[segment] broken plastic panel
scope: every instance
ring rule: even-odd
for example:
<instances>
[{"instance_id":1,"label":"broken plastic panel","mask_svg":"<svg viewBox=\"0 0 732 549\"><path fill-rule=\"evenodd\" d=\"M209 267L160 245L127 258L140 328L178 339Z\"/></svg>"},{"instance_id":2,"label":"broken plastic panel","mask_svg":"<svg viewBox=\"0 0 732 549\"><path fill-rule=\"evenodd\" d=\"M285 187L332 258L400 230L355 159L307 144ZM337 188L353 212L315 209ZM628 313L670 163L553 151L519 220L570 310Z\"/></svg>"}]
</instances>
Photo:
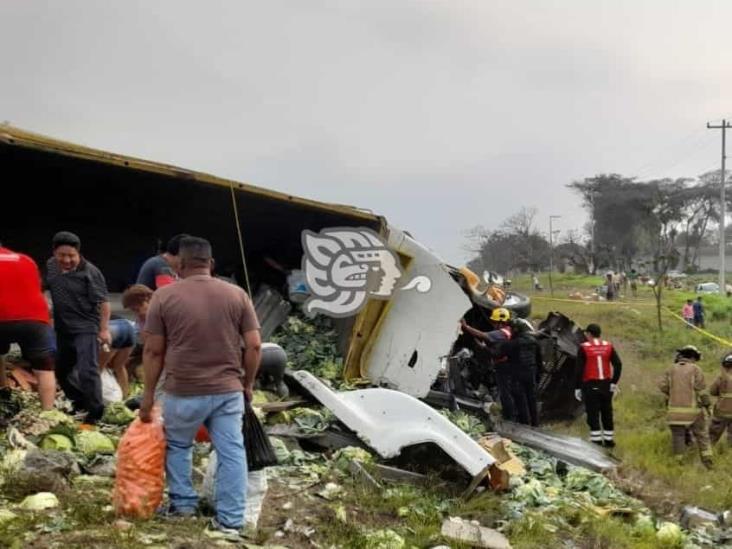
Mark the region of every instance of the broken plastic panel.
<instances>
[{"instance_id":1,"label":"broken plastic panel","mask_svg":"<svg viewBox=\"0 0 732 549\"><path fill-rule=\"evenodd\" d=\"M356 433L358 437L385 459L397 456L404 448L425 443L435 443L474 478L471 486L475 486L487 476L489 467L496 462L494 458L477 443L446 418L424 403L407 394L389 389L374 388L336 393L307 371L294 371L294 378L345 425Z\"/></svg>"},{"instance_id":2,"label":"broken plastic panel","mask_svg":"<svg viewBox=\"0 0 732 549\"><path fill-rule=\"evenodd\" d=\"M429 291L423 293L413 290L396 289L390 301L388 313L383 316L370 346L361 361L368 366L365 372L375 385L385 385L419 398L427 395L441 368L441 358L448 354L458 332L458 321L471 306L470 301L450 275L442 260L432 252L400 230L389 227L388 247L401 255L412 258L401 280L405 283L413 276L420 275L428 277L431 283Z\"/></svg>"}]
</instances>

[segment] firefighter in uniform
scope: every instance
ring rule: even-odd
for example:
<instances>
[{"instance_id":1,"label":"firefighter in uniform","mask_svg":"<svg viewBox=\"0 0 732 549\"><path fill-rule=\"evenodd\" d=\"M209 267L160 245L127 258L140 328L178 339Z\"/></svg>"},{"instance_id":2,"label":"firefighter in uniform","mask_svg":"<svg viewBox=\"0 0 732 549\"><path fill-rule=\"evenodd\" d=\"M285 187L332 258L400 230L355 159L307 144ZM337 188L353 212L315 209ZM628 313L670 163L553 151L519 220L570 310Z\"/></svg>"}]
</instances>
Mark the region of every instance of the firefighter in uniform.
<instances>
[{"instance_id":1,"label":"firefighter in uniform","mask_svg":"<svg viewBox=\"0 0 732 549\"><path fill-rule=\"evenodd\" d=\"M534 328L529 321L522 319L516 319L512 325L514 338L501 344L500 353L507 355L512 385L512 398L515 409L517 422L538 427L537 385L543 365L541 347L534 334Z\"/></svg>"},{"instance_id":2,"label":"firefighter in uniform","mask_svg":"<svg viewBox=\"0 0 732 549\"><path fill-rule=\"evenodd\" d=\"M510 310L498 307L492 311L489 319L494 329L488 332L482 332L470 326L462 318L460 324L462 329L485 344L491 346L493 353L493 362L495 369L495 378L501 405L501 412L503 419L512 421L516 419L516 412L511 392L512 388L512 379L507 356L500 351L498 344L511 340L512 336L512 330L510 324Z\"/></svg>"},{"instance_id":3,"label":"firefighter in uniform","mask_svg":"<svg viewBox=\"0 0 732 549\"><path fill-rule=\"evenodd\" d=\"M712 455L707 422L707 411L710 405L710 397L707 391L703 374L696 362L701 360L701 354L695 346L688 345L677 350L675 365L664 374L659 383L659 388L667 397L667 422L671 430L672 438L672 451L674 455L680 455L684 453L686 446L686 433L688 429L696 440L700 452L702 463L708 468L712 468Z\"/></svg>"},{"instance_id":4,"label":"firefighter in uniform","mask_svg":"<svg viewBox=\"0 0 732 549\"><path fill-rule=\"evenodd\" d=\"M600 339L602 329L596 324L589 324L585 330L586 341L580 344L578 355L578 363L575 396L577 400L584 401L587 421L590 431L590 441L596 444L611 448L615 446L613 413L612 400L617 391L617 386L622 370L622 363L616 351L610 342Z\"/></svg>"},{"instance_id":5,"label":"firefighter in uniform","mask_svg":"<svg viewBox=\"0 0 732 549\"><path fill-rule=\"evenodd\" d=\"M709 431L711 444L716 444L726 429L727 433L728 444L732 444L732 353L728 353L722 359L722 368L719 376L713 383L710 388L710 395L718 397L714 407Z\"/></svg>"}]
</instances>

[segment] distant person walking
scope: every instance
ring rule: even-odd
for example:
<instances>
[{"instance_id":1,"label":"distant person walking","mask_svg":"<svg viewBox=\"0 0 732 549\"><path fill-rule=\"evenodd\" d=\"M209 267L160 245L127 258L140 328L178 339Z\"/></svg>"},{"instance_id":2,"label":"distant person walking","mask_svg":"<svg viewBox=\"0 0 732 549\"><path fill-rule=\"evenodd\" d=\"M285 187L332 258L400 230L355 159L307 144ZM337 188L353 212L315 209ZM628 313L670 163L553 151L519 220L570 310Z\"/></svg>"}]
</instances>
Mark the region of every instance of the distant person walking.
<instances>
[{"instance_id":1,"label":"distant person walking","mask_svg":"<svg viewBox=\"0 0 732 549\"><path fill-rule=\"evenodd\" d=\"M630 273L628 275L628 279L630 283L631 292L633 297L636 298L637 296L638 283L638 279L639 275L635 269L631 269Z\"/></svg>"},{"instance_id":2,"label":"distant person walking","mask_svg":"<svg viewBox=\"0 0 732 549\"><path fill-rule=\"evenodd\" d=\"M81 241L77 235L66 231L60 231L52 239L53 255L47 262L46 280L53 302L53 315L58 347L56 369L59 382L65 394L73 403L76 411L85 410L87 414L84 422L94 424L102 417L104 410L101 381L98 365L99 357L99 343L111 345L112 339L109 329L111 310L104 277L98 268L80 254Z\"/></svg>"},{"instance_id":3,"label":"distant person walking","mask_svg":"<svg viewBox=\"0 0 732 549\"><path fill-rule=\"evenodd\" d=\"M167 445L166 469L171 515L192 517L197 511L198 497L193 487L191 463L194 438L201 425L206 426L218 459L215 486L215 516L209 527L227 535L237 535L244 523L247 465L242 430L244 395L251 400L261 352L259 325L250 299L241 287L211 277L212 249L207 239L187 237L180 241L180 269L182 280L154 291L148 308L145 323L145 345L143 355L145 386L140 415L141 421L150 422L157 382L165 368L163 415Z\"/></svg>"},{"instance_id":4,"label":"distant person walking","mask_svg":"<svg viewBox=\"0 0 732 549\"><path fill-rule=\"evenodd\" d=\"M696 300L693 304L693 324L700 328L705 328L705 312L701 296L698 296Z\"/></svg>"},{"instance_id":5,"label":"distant person walking","mask_svg":"<svg viewBox=\"0 0 732 549\"><path fill-rule=\"evenodd\" d=\"M659 389L667 398L667 422L670 428L672 437L672 451L674 455L680 455L684 453L686 448L686 431L690 430L699 448L702 463L708 468L712 468L712 453L708 428L706 410L710 405L710 398L706 386L703 374L697 363L701 358L701 354L695 346L687 345L677 350L674 366L666 372L659 382Z\"/></svg>"},{"instance_id":6,"label":"distant person walking","mask_svg":"<svg viewBox=\"0 0 732 549\"><path fill-rule=\"evenodd\" d=\"M575 397L580 401L584 401L585 405L587 422L590 430L590 441L596 444L611 447L615 447L614 434L614 424L612 400L617 391L617 385L621 376L622 364L618 354L611 343L601 338L601 327L596 324L589 324L585 330L586 341L580 344L577 360L578 364Z\"/></svg>"},{"instance_id":7,"label":"distant person walking","mask_svg":"<svg viewBox=\"0 0 732 549\"><path fill-rule=\"evenodd\" d=\"M617 295L617 288L611 272L608 272L605 277L606 295L606 300L611 301L615 300Z\"/></svg>"},{"instance_id":8,"label":"distant person walking","mask_svg":"<svg viewBox=\"0 0 732 549\"><path fill-rule=\"evenodd\" d=\"M682 316L684 320L687 324L689 328L694 325L694 318L695 314L694 313L693 300L688 299L682 308Z\"/></svg>"},{"instance_id":9,"label":"distant person walking","mask_svg":"<svg viewBox=\"0 0 732 549\"><path fill-rule=\"evenodd\" d=\"M538 278L536 274L532 274L532 284L535 291L542 291L543 289Z\"/></svg>"}]
</instances>

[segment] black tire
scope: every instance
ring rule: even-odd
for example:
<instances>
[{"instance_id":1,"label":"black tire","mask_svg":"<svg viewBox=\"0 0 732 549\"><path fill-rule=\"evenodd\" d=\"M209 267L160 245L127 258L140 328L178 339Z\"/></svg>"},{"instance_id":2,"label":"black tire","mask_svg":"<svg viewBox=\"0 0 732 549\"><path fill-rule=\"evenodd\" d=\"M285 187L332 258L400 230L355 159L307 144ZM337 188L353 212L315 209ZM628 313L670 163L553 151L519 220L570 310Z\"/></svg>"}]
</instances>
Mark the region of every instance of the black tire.
<instances>
[{"instance_id":1,"label":"black tire","mask_svg":"<svg viewBox=\"0 0 732 549\"><path fill-rule=\"evenodd\" d=\"M528 318L531 313L531 301L529 297L524 295L513 292L508 292L506 295L506 303L502 306L512 312L512 315L521 318Z\"/></svg>"}]
</instances>

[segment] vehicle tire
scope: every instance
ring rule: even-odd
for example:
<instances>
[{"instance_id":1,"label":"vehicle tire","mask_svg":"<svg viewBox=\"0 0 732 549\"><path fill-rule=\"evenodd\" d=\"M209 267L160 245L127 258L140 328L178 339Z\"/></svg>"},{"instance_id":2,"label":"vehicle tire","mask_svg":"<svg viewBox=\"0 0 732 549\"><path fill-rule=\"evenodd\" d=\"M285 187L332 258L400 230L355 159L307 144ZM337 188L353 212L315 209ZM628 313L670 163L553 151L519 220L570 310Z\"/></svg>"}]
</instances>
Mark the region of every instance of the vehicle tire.
<instances>
[{"instance_id":1,"label":"vehicle tire","mask_svg":"<svg viewBox=\"0 0 732 549\"><path fill-rule=\"evenodd\" d=\"M531 312L531 301L529 297L524 295L513 292L508 292L506 296L506 303L502 306L511 311L512 314L520 318L526 318L530 316Z\"/></svg>"}]
</instances>

